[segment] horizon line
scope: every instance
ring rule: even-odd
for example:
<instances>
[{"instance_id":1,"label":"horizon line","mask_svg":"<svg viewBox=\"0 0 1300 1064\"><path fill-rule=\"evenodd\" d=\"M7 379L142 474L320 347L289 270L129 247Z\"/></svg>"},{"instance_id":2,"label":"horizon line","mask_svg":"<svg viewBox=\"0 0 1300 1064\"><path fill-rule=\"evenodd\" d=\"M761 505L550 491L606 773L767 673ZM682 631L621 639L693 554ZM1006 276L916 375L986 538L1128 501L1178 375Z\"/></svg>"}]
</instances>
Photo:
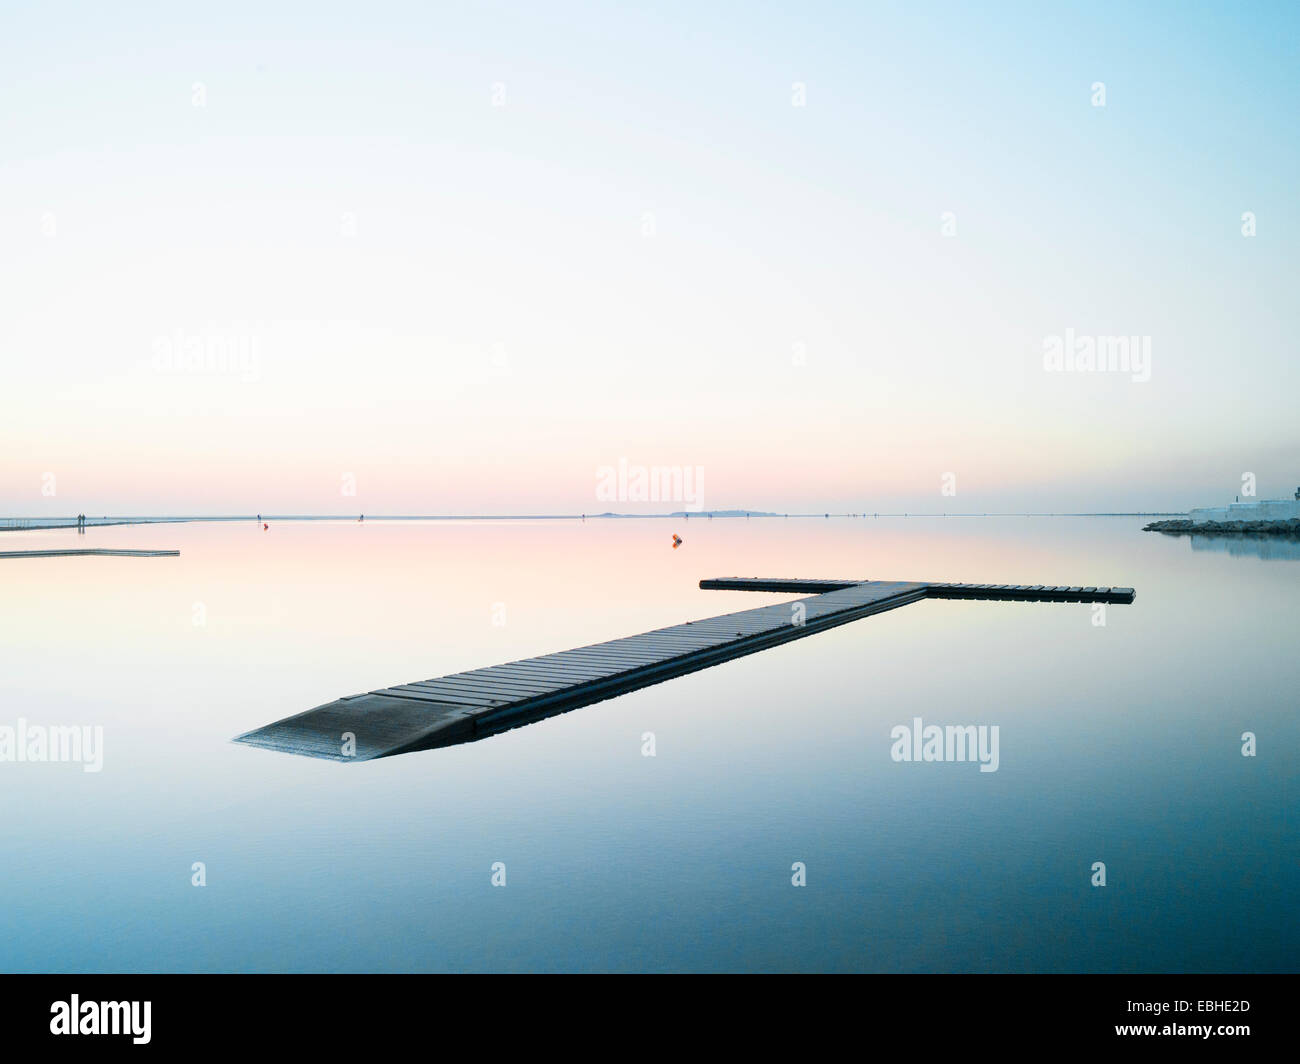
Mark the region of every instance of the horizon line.
<instances>
[{"instance_id":1,"label":"horizon line","mask_svg":"<svg viewBox=\"0 0 1300 1064\"><path fill-rule=\"evenodd\" d=\"M368 514L363 512L316 514L289 513L207 514L114 514L86 517L87 525L131 521L177 522L287 520L399 521L404 520L545 520L711 518L827 519L831 518L874 519L883 518L1012 517L1046 517L1167 516L1184 514L1190 511L1077 511L883 512L851 511L785 512L728 509L724 510L680 511L649 513L625 513L619 512L546 514L542 513ZM67 522L76 525L77 515L15 515L0 517L0 522Z\"/></svg>"}]
</instances>

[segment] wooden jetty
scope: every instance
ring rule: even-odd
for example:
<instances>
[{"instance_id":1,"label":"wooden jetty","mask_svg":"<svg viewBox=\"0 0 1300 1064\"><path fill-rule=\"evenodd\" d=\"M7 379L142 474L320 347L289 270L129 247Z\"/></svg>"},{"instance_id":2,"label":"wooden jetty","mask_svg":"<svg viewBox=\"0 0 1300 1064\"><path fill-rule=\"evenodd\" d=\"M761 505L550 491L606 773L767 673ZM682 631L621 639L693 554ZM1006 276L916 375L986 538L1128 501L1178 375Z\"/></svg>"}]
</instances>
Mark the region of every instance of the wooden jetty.
<instances>
[{"instance_id":1,"label":"wooden jetty","mask_svg":"<svg viewBox=\"0 0 1300 1064\"><path fill-rule=\"evenodd\" d=\"M139 557L175 557L181 553L177 550L148 550L88 548L79 549L28 550L0 552L0 558L25 558L79 556L87 555L96 556Z\"/></svg>"},{"instance_id":2,"label":"wooden jetty","mask_svg":"<svg viewBox=\"0 0 1300 1064\"><path fill-rule=\"evenodd\" d=\"M234 741L277 751L342 761L365 760L472 741L708 667L929 597L1007 600L1132 603L1133 588L964 584L892 581L722 578L700 581L700 588L793 593L811 592L809 597L689 622L584 647L349 696L240 735Z\"/></svg>"}]
</instances>

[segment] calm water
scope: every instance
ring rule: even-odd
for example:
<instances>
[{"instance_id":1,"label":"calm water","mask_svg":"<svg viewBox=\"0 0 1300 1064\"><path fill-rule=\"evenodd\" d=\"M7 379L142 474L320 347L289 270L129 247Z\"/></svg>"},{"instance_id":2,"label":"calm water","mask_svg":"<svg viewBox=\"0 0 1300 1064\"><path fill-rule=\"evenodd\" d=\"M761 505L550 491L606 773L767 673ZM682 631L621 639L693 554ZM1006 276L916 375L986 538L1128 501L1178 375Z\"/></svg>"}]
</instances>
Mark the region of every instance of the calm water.
<instances>
[{"instance_id":1,"label":"calm water","mask_svg":"<svg viewBox=\"0 0 1300 1064\"><path fill-rule=\"evenodd\" d=\"M0 559L0 725L101 724L105 746L101 773L70 764L0 764L0 967L6 970L450 970L1295 971L1300 954L1298 821L1300 558L1142 533L1139 518L503 522L204 524L2 534L0 549L69 545L180 548L180 559ZM698 590L701 576L811 576L1136 586L1136 604L1108 607L1102 627L1088 605L926 601L477 743L357 765L317 762L230 744L232 735L336 697L777 601L782 597ZM889 730L919 715L926 723L999 725L1001 765L893 763ZM1244 731L1257 734L1258 756L1241 756ZM1106 863L1107 886L1090 886L1093 862ZM807 887L791 886L793 862L806 863ZM506 863L507 886L489 883L495 861ZM654 732L657 757L642 757L642 733ZM208 885L191 886L192 863L202 861Z\"/></svg>"}]
</instances>

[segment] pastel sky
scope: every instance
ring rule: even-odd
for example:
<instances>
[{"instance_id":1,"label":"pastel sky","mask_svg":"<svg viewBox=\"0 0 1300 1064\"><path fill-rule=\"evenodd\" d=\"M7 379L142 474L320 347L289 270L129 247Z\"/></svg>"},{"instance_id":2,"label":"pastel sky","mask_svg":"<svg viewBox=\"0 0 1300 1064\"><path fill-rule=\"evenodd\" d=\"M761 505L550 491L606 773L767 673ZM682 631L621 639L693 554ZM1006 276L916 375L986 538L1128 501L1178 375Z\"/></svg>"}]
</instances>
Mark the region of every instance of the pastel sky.
<instances>
[{"instance_id":1,"label":"pastel sky","mask_svg":"<svg viewBox=\"0 0 1300 1064\"><path fill-rule=\"evenodd\" d=\"M1262 497L1290 497L1300 482L1297 255L1300 220L1300 8L1286 3L461 3L272 4L228 1L217 4L6 3L0 22L0 513L550 513L682 508L597 500L598 469L619 463L704 470L702 504L786 511L1176 510L1230 500L1250 472ZM1151 374L1045 371L1045 344L1066 335L1149 337Z\"/></svg>"}]
</instances>

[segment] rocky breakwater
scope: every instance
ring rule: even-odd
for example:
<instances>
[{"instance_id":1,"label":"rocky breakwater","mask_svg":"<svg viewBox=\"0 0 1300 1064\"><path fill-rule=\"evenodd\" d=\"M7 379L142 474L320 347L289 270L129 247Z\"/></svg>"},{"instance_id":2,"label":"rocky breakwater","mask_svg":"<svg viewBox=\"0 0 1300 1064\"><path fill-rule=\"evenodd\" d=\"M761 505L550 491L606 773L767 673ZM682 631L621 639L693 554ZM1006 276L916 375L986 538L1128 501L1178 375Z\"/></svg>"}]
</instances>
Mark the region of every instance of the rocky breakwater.
<instances>
[{"instance_id":1,"label":"rocky breakwater","mask_svg":"<svg viewBox=\"0 0 1300 1064\"><path fill-rule=\"evenodd\" d=\"M1177 519L1152 522L1144 527L1143 531L1154 531L1173 534L1224 535L1257 535L1284 536L1300 539L1300 517L1282 520L1233 521L1214 521L1194 522L1188 519Z\"/></svg>"}]
</instances>

